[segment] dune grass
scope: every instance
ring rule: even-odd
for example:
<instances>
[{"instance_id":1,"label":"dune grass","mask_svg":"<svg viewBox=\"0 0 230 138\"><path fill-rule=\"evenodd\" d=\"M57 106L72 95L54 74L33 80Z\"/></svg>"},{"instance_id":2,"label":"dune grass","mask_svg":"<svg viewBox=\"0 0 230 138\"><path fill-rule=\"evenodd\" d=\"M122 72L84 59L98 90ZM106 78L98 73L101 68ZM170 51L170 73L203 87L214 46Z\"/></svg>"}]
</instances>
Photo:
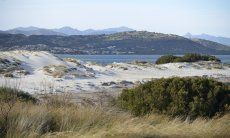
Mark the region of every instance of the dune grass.
<instances>
[{"instance_id":1,"label":"dune grass","mask_svg":"<svg viewBox=\"0 0 230 138\"><path fill-rule=\"evenodd\" d=\"M230 137L230 114L228 113L221 117L215 117L211 119L200 118L194 119L196 120L183 119L179 117L171 118L165 115L156 114L152 113L144 116L138 117L133 116L131 113L123 111L114 106L103 106L77 105L69 101L66 96L60 95L60 97L51 98L49 97L41 102L26 102L18 100L15 103L9 113L7 122L2 121L3 119L3 113L0 114L0 125L7 126L6 133L1 135L8 138L15 137L20 138L29 137L72 137L93 138L91 137L100 138L137 138L141 137L145 138L158 137Z\"/></svg>"},{"instance_id":2,"label":"dune grass","mask_svg":"<svg viewBox=\"0 0 230 138\"><path fill-rule=\"evenodd\" d=\"M209 119L199 118L191 122L190 120L183 120L179 118L175 118L173 119L163 115L152 114L142 117L134 117L128 113L120 111L115 108L108 109L99 107L77 107L73 105L71 106L59 106L57 107L46 104L36 105L21 103L17 103L10 115L10 117L6 137L99 137L131 137L166 137L164 136L176 137L229 137L230 125L230 115L228 114L216 119Z\"/></svg>"}]
</instances>

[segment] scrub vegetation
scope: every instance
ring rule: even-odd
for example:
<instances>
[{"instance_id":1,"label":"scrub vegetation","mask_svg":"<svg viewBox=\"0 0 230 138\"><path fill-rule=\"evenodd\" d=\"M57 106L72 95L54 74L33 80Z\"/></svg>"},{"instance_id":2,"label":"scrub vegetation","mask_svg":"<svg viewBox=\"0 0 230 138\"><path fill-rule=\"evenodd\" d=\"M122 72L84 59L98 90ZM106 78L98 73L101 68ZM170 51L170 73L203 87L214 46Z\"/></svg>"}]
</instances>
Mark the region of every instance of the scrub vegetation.
<instances>
[{"instance_id":1,"label":"scrub vegetation","mask_svg":"<svg viewBox=\"0 0 230 138\"><path fill-rule=\"evenodd\" d=\"M14 137L80 137L112 138L119 137L125 138L168 137L229 137L230 125L230 116L228 112L229 99L229 88L223 84L209 79L197 78L173 78L169 79L162 79L141 85L136 88L128 90L124 90L118 99L114 98L113 103L110 102L108 105L94 104L79 104L68 99L73 96L66 94L49 95L42 99L34 97L18 90L2 87L0 89L1 108L0 115L0 137L5 137L9 138ZM183 115L193 115L194 118L186 117ZM123 103L122 108L119 107L117 103ZM186 98L191 102L186 102ZM220 112L222 114L215 114Z\"/></svg>"},{"instance_id":2,"label":"scrub vegetation","mask_svg":"<svg viewBox=\"0 0 230 138\"><path fill-rule=\"evenodd\" d=\"M184 62L190 62L205 61L213 61L220 62L222 61L214 56L207 55L195 54L185 54L184 56L180 57L181 56L167 55L163 56L159 58L156 62L156 64L164 64L169 63Z\"/></svg>"}]
</instances>

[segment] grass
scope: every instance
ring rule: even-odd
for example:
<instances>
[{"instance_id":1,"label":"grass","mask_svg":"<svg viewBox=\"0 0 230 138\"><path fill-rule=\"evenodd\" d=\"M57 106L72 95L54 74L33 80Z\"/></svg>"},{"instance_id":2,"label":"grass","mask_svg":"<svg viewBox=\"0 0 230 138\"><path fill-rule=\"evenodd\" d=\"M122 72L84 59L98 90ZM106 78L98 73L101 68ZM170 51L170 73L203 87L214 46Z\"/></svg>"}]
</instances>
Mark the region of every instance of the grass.
<instances>
[{"instance_id":1,"label":"grass","mask_svg":"<svg viewBox=\"0 0 230 138\"><path fill-rule=\"evenodd\" d=\"M80 65L81 65L79 60L72 58L64 58L64 61L70 62L74 63L79 66Z\"/></svg>"},{"instance_id":2,"label":"grass","mask_svg":"<svg viewBox=\"0 0 230 138\"><path fill-rule=\"evenodd\" d=\"M68 96L59 95L58 97L53 98L49 96L46 97L43 102L32 102L16 101L9 113L7 122L2 122L6 124L0 124L7 126L7 130L4 136L8 138L15 137L19 138L30 137L76 137L93 138L91 137L100 138L118 138L116 137L125 138L137 138L141 137L145 138L158 137L230 137L230 114L228 113L221 117L217 117L212 119L198 118L192 121L188 119L184 120L179 117L171 118L167 116L152 113L141 117L135 117L130 113L121 110L115 106L105 106L89 105L81 106L73 103L68 100ZM3 120L3 114L0 114L0 120Z\"/></svg>"},{"instance_id":3,"label":"grass","mask_svg":"<svg viewBox=\"0 0 230 138\"><path fill-rule=\"evenodd\" d=\"M61 78L62 77L68 72L68 68L66 66L62 65L51 65L47 66L44 66L43 69L47 74L54 77L55 78Z\"/></svg>"},{"instance_id":4,"label":"grass","mask_svg":"<svg viewBox=\"0 0 230 138\"><path fill-rule=\"evenodd\" d=\"M230 114L227 114L221 118L215 119L205 119L199 118L191 122L188 120L183 121L179 118L172 119L166 116L154 114L142 117L133 117L128 113L120 111L117 108L107 109L99 107L77 107L73 106L61 107L54 107L47 104L38 105L34 105L22 103L17 103L12 112L10 116L9 127L7 132L6 137L62 137L99 137L151 137L160 136L187 137L229 137Z\"/></svg>"},{"instance_id":5,"label":"grass","mask_svg":"<svg viewBox=\"0 0 230 138\"><path fill-rule=\"evenodd\" d=\"M0 58L0 74L2 74L5 76L3 77L8 77L13 78L17 76L24 75L28 75L29 73L29 72L23 69L21 65L22 63L23 62L17 59L14 59L11 61L7 59ZM17 73L16 74L16 75L13 74Z\"/></svg>"}]
</instances>

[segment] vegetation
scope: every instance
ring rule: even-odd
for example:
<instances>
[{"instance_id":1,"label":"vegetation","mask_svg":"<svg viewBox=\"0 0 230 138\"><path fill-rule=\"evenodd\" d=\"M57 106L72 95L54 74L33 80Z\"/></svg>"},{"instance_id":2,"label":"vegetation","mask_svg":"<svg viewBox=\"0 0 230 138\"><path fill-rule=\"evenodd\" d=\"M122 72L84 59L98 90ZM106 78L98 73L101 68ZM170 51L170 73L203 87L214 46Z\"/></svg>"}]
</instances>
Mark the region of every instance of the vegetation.
<instances>
[{"instance_id":1,"label":"vegetation","mask_svg":"<svg viewBox=\"0 0 230 138\"><path fill-rule=\"evenodd\" d=\"M174 77L176 78L162 79L156 80L148 82L137 87L132 89L125 89L119 97L118 100L119 105L124 109L130 110L133 114L138 115L144 115L153 112L161 113L166 114L172 116L189 116L193 118L198 116L207 117L211 117L219 113L223 113L228 106L229 108L230 102L230 98L229 96L230 92L230 88L222 83L216 81L211 79L198 77L190 78L182 78Z\"/></svg>"},{"instance_id":2,"label":"vegetation","mask_svg":"<svg viewBox=\"0 0 230 138\"><path fill-rule=\"evenodd\" d=\"M204 61L213 61L220 62L220 59L219 59L214 56L207 55L195 54L185 54L184 56L180 57L179 56L167 55L163 56L158 59L157 58L156 64L164 64L168 63L183 62L189 62Z\"/></svg>"},{"instance_id":3,"label":"vegetation","mask_svg":"<svg viewBox=\"0 0 230 138\"><path fill-rule=\"evenodd\" d=\"M32 96L28 93L22 92L24 91L18 91L20 90L4 87L0 87L0 100L4 102L15 100L15 102L18 101L25 102L29 102L36 103L37 101L37 99Z\"/></svg>"},{"instance_id":4,"label":"vegetation","mask_svg":"<svg viewBox=\"0 0 230 138\"><path fill-rule=\"evenodd\" d=\"M35 102L29 102L28 98L18 98L26 100L17 100L12 107L10 111L7 115L7 121L3 121L4 117L2 111L0 113L0 127L5 129L4 131L0 131L0 137L8 137L6 138L17 137L21 138L30 137L80 137L89 138L93 137L98 138L111 138L120 137L124 138L155 137L229 137L230 126L229 128L230 115L227 114L219 118L213 119L211 120L202 118L198 118L192 121L188 119L184 120L178 117L172 118L164 115L152 114L140 117L134 117L128 112L120 111L118 108L109 106L85 105L81 105L70 102L71 95L63 94L65 95L56 95L46 96L42 103ZM1 92L5 93L13 89L1 88ZM10 102L1 96L4 103L8 105ZM3 104L0 104L1 108L3 109Z\"/></svg>"},{"instance_id":5,"label":"vegetation","mask_svg":"<svg viewBox=\"0 0 230 138\"><path fill-rule=\"evenodd\" d=\"M28 75L29 73L29 72L23 69L21 65L21 61L16 59L14 59L11 61L7 59L0 58L0 74L2 74L5 76L3 77L8 77L12 78L18 75ZM18 71L17 75L14 75L15 70L17 73Z\"/></svg>"},{"instance_id":6,"label":"vegetation","mask_svg":"<svg viewBox=\"0 0 230 138\"><path fill-rule=\"evenodd\" d=\"M215 42L203 39L199 39L195 38L196 39L192 39L193 41L203 45L210 48L214 48L218 50L230 50L230 47L225 47L227 46L216 42Z\"/></svg>"},{"instance_id":7,"label":"vegetation","mask_svg":"<svg viewBox=\"0 0 230 138\"><path fill-rule=\"evenodd\" d=\"M230 47L226 46L216 43L215 44L209 43L199 43L195 41L176 35L158 33L142 31L134 31L130 32L125 32L108 35L91 35L83 36L79 35L71 36L40 35L35 35L27 36L19 34L0 34L0 51L11 50L31 50L33 51L38 50L38 51L42 50L49 51L53 53L78 54L76 53L85 54L170 54L181 54L190 53L215 54L230 54Z\"/></svg>"},{"instance_id":8,"label":"vegetation","mask_svg":"<svg viewBox=\"0 0 230 138\"><path fill-rule=\"evenodd\" d=\"M4 76L5 77L13 78L15 76L11 73L5 73Z\"/></svg>"},{"instance_id":9,"label":"vegetation","mask_svg":"<svg viewBox=\"0 0 230 138\"><path fill-rule=\"evenodd\" d=\"M33 104L37 102L37 99L33 97L27 93L22 92L15 89L3 87L0 87L0 133L1 131L0 136L1 137L5 136L8 130L10 123L9 125L10 118L11 120L10 116L13 109L13 108L17 102L24 102L29 103L27 102L33 103Z\"/></svg>"},{"instance_id":10,"label":"vegetation","mask_svg":"<svg viewBox=\"0 0 230 138\"><path fill-rule=\"evenodd\" d=\"M49 75L50 75L56 78L60 78L64 76L69 71L67 67L63 65L51 65L47 66L44 66L43 68L45 72Z\"/></svg>"}]
</instances>

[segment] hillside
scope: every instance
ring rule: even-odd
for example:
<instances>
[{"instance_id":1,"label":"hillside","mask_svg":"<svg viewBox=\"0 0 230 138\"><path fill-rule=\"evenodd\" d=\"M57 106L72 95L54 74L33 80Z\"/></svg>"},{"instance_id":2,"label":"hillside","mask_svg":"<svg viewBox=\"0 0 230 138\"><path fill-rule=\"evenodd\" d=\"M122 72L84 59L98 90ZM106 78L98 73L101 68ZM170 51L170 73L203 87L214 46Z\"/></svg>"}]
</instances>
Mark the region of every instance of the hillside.
<instances>
[{"instance_id":1,"label":"hillside","mask_svg":"<svg viewBox=\"0 0 230 138\"><path fill-rule=\"evenodd\" d=\"M152 32L140 31L132 31L130 32L123 32L114 34L106 35L76 35L68 36L46 35L33 35L29 36L16 34L0 34L0 50L18 50L22 49L27 50L44 50L49 51L53 53L58 53L97 54L182 54L189 53L212 54L230 54L230 50L223 45L216 43L214 47L212 43L203 43L188 39L177 35L157 33Z\"/></svg>"},{"instance_id":2,"label":"hillside","mask_svg":"<svg viewBox=\"0 0 230 138\"><path fill-rule=\"evenodd\" d=\"M37 28L38 29L34 28L15 28L17 29L13 29L11 30L5 31L5 33L14 34L23 34L28 36L31 35L64 35L62 36L66 35L66 34L59 32L58 32L51 30L47 29L43 29Z\"/></svg>"},{"instance_id":3,"label":"hillside","mask_svg":"<svg viewBox=\"0 0 230 138\"><path fill-rule=\"evenodd\" d=\"M124 27L110 28L98 30L92 29L87 29L82 31L80 30L69 27L61 27L63 28L55 29L51 29L54 31L68 35L93 35L108 34L112 34L122 32L130 31L134 31L133 29L126 27Z\"/></svg>"},{"instance_id":4,"label":"hillside","mask_svg":"<svg viewBox=\"0 0 230 138\"><path fill-rule=\"evenodd\" d=\"M123 27L111 28L97 30L93 29L80 30L66 26L66 27L59 28L53 29L47 29L30 26L31 27L19 27L12 29L4 31L1 31L0 29L0 33L17 34L23 34L28 36L33 35L59 35L63 36L72 35L93 35L108 34L112 34L122 32L131 31L135 31L132 29L127 27Z\"/></svg>"},{"instance_id":5,"label":"hillside","mask_svg":"<svg viewBox=\"0 0 230 138\"><path fill-rule=\"evenodd\" d=\"M224 37L220 37L219 35L219 37L206 34L195 35L188 33L183 36L190 39L203 39L219 43L225 45L230 46L230 38Z\"/></svg>"},{"instance_id":6,"label":"hillside","mask_svg":"<svg viewBox=\"0 0 230 138\"><path fill-rule=\"evenodd\" d=\"M229 51L230 49L230 47L227 46L216 42L203 39L194 39L196 38L192 39L192 40L201 44L206 47L213 49L221 50L225 50Z\"/></svg>"}]
</instances>

